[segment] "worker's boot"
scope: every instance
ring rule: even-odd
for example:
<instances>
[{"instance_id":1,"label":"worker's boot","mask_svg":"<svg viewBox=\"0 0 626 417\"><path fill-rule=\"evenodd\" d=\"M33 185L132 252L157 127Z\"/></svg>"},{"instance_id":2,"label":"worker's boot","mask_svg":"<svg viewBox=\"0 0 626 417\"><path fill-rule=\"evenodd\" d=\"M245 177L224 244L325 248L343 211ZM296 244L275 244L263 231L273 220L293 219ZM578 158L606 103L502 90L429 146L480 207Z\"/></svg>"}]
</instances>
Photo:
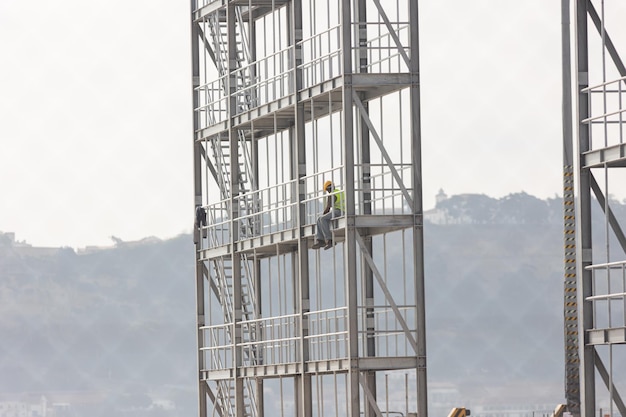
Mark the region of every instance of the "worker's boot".
<instances>
[{"instance_id":1,"label":"worker's boot","mask_svg":"<svg viewBox=\"0 0 626 417\"><path fill-rule=\"evenodd\" d=\"M317 240L315 244L312 245L312 249L319 249L324 246L325 242L321 240Z\"/></svg>"}]
</instances>

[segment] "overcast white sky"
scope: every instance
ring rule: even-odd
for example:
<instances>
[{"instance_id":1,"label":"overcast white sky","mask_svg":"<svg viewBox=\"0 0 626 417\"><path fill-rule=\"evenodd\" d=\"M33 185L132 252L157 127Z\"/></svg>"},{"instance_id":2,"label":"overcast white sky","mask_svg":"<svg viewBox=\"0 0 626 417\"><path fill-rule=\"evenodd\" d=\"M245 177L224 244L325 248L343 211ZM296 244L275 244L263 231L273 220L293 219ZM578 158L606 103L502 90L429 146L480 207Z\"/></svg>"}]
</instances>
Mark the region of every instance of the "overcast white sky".
<instances>
[{"instance_id":1,"label":"overcast white sky","mask_svg":"<svg viewBox=\"0 0 626 417\"><path fill-rule=\"evenodd\" d=\"M128 241L150 236L165 238L190 231L193 221L192 121L190 67L189 0L111 0L94 2L81 0L0 0L0 8L0 208L0 231L16 233L16 238L38 246L64 246L109 245L111 234ZM560 0L424 0L420 1L423 163L425 209L434 207L434 196L441 187L449 194L482 193L498 198L520 190L544 199L561 193L561 101Z\"/></svg>"}]
</instances>

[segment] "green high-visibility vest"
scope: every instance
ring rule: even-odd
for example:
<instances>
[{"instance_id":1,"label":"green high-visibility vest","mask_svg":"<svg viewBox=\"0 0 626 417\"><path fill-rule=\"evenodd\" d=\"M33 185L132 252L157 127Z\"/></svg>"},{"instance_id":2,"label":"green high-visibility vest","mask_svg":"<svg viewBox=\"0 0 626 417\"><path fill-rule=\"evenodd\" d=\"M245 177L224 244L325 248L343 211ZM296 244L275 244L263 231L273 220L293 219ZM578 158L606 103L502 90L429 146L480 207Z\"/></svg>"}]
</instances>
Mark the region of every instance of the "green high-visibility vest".
<instances>
[{"instance_id":1,"label":"green high-visibility vest","mask_svg":"<svg viewBox=\"0 0 626 417\"><path fill-rule=\"evenodd\" d=\"M335 209L342 210L340 211L345 212L345 194L343 191L335 189L332 193L335 198L334 197L333 208Z\"/></svg>"}]
</instances>

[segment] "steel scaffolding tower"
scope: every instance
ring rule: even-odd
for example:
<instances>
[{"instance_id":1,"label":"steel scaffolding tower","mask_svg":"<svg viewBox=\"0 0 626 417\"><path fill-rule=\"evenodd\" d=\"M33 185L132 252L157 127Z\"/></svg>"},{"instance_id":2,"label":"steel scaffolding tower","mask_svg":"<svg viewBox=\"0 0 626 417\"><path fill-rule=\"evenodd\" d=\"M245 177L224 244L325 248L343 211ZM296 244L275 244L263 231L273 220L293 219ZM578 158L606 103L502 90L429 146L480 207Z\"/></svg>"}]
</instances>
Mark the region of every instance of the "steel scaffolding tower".
<instances>
[{"instance_id":1,"label":"steel scaffolding tower","mask_svg":"<svg viewBox=\"0 0 626 417\"><path fill-rule=\"evenodd\" d=\"M192 2L192 31L196 229L195 233L198 330L200 415L239 416L427 416L426 391L426 355L421 174L418 15L416 0L196 0ZM332 221L334 246L328 250L313 250L317 220L325 197L321 185L328 180L345 193L345 211Z\"/></svg>"},{"instance_id":2,"label":"steel scaffolding tower","mask_svg":"<svg viewBox=\"0 0 626 417\"><path fill-rule=\"evenodd\" d=\"M618 52L626 52L626 39L611 38L611 29L622 29L626 11L623 3L585 0L562 0L563 34L563 97L565 240L565 308L566 394L569 410L576 416L593 417L599 409L610 415L626 415L626 410L621 394L626 388L626 243L622 225L626 220L614 214L612 208L615 202L610 192L622 192L626 162L626 148L623 116L626 111L626 70ZM595 384L599 376L603 384Z\"/></svg>"}]
</instances>

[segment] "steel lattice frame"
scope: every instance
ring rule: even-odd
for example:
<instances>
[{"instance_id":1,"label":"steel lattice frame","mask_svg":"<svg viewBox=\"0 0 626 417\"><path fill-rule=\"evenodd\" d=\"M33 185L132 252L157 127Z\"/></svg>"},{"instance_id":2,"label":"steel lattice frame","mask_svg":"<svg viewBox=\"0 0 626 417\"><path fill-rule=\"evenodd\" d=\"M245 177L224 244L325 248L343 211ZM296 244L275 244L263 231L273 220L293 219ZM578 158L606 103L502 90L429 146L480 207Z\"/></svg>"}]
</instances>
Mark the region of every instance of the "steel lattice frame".
<instances>
[{"instance_id":1,"label":"steel lattice frame","mask_svg":"<svg viewBox=\"0 0 626 417\"><path fill-rule=\"evenodd\" d=\"M622 29L626 10L619 4L606 4L602 1L580 0L562 0L563 44L563 97L565 240L565 309L566 395L569 411L576 416L592 417L600 410L626 415L626 409L621 395L626 387L624 368L626 336L626 243L622 226L626 219L616 217L611 209L613 202L610 192L623 184L623 169L626 165L626 139L623 131L626 108L626 70L618 52L625 53L626 43L624 39L615 39L610 36L611 29ZM603 384L595 384L598 376Z\"/></svg>"},{"instance_id":2,"label":"steel lattice frame","mask_svg":"<svg viewBox=\"0 0 626 417\"><path fill-rule=\"evenodd\" d=\"M197 216L195 233L198 328L199 416L327 415L372 416L392 415L427 416L426 383L426 343L424 290L418 26L417 0L342 0L192 0L192 27L195 203ZM345 192L346 213L333 220L333 249L314 252L315 220L324 197L320 184L329 179Z\"/></svg>"}]
</instances>

